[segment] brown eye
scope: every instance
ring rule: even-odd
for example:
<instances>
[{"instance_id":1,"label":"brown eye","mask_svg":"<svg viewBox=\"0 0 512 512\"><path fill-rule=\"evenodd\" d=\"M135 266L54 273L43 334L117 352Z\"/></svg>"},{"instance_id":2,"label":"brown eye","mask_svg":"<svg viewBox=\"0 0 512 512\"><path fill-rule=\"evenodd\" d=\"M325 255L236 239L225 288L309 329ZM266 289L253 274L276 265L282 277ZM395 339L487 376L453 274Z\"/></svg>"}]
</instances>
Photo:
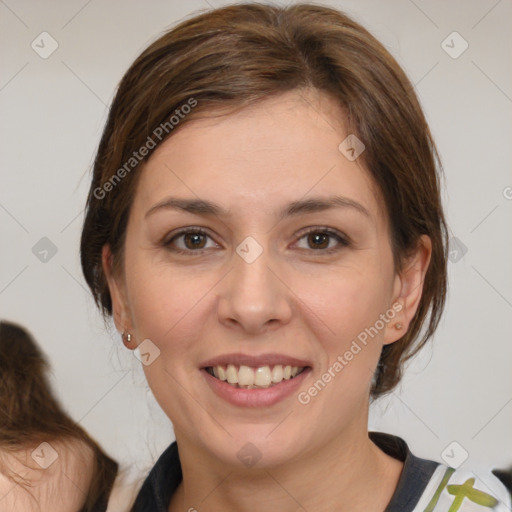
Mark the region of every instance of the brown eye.
<instances>
[{"instance_id":1,"label":"brown eye","mask_svg":"<svg viewBox=\"0 0 512 512\"><path fill-rule=\"evenodd\" d=\"M303 235L299 237L297 244L300 249L318 251L324 253L328 253L342 249L342 248L350 245L346 238L340 233L329 228L320 228L312 228L307 231Z\"/></svg>"},{"instance_id":2,"label":"brown eye","mask_svg":"<svg viewBox=\"0 0 512 512\"><path fill-rule=\"evenodd\" d=\"M316 232L317 233L312 233L307 236L309 246L313 249L326 249L329 245L329 241L330 236L324 233Z\"/></svg>"},{"instance_id":3,"label":"brown eye","mask_svg":"<svg viewBox=\"0 0 512 512\"><path fill-rule=\"evenodd\" d=\"M206 241L206 236L201 233L188 233L183 236L185 246L189 249L203 249Z\"/></svg>"},{"instance_id":4,"label":"brown eye","mask_svg":"<svg viewBox=\"0 0 512 512\"><path fill-rule=\"evenodd\" d=\"M219 248L220 246L214 242L210 236L200 228L190 229L184 229L177 233L173 236L162 242L163 246L172 251L178 253L185 253L189 254L196 253L201 253L201 251L213 248Z\"/></svg>"}]
</instances>

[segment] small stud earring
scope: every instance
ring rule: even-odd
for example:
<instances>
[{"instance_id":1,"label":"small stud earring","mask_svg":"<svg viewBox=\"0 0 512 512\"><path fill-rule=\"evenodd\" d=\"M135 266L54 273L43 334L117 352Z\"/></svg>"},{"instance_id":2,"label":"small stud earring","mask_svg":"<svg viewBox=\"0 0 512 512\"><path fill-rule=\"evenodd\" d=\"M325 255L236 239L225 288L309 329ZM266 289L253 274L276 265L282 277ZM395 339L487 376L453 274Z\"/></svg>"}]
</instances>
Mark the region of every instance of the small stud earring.
<instances>
[{"instance_id":1,"label":"small stud earring","mask_svg":"<svg viewBox=\"0 0 512 512\"><path fill-rule=\"evenodd\" d=\"M398 330L401 330L403 327L402 323L395 323L394 327Z\"/></svg>"},{"instance_id":2,"label":"small stud earring","mask_svg":"<svg viewBox=\"0 0 512 512\"><path fill-rule=\"evenodd\" d=\"M122 339L125 344L127 344L131 343L132 339L132 337L130 333L123 332L122 335Z\"/></svg>"}]
</instances>

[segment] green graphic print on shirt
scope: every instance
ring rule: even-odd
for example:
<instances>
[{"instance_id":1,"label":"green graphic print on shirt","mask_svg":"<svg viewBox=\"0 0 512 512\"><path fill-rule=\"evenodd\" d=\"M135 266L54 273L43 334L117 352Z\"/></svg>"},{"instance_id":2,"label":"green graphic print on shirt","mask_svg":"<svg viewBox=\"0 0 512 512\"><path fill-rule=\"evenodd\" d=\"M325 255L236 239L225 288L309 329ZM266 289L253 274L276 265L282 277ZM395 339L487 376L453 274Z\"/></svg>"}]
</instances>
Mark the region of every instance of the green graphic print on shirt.
<instances>
[{"instance_id":1,"label":"green graphic print on shirt","mask_svg":"<svg viewBox=\"0 0 512 512\"><path fill-rule=\"evenodd\" d=\"M472 503L481 507L489 509L495 509L499 502L495 497L482 490L475 487L475 478L467 478L462 484L453 484L447 485L455 471L453 468L447 468L442 480L433 495L424 512L457 512L465 510L464 504ZM444 509L436 508L444 490L454 498L448 510Z\"/></svg>"}]
</instances>

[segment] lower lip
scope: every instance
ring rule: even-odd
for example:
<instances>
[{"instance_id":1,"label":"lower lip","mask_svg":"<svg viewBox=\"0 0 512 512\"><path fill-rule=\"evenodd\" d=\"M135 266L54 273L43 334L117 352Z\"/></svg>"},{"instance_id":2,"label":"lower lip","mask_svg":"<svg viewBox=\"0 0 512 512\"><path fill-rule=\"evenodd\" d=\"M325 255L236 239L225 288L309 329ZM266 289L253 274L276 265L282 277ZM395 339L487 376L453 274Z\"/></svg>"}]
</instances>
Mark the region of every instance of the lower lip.
<instances>
[{"instance_id":1,"label":"lower lip","mask_svg":"<svg viewBox=\"0 0 512 512\"><path fill-rule=\"evenodd\" d=\"M269 407L292 395L300 386L311 370L309 367L292 379L285 380L268 388L252 389L235 388L226 382L218 379L213 376L204 369L201 370L208 384L217 395L228 402L236 406L245 407Z\"/></svg>"}]
</instances>

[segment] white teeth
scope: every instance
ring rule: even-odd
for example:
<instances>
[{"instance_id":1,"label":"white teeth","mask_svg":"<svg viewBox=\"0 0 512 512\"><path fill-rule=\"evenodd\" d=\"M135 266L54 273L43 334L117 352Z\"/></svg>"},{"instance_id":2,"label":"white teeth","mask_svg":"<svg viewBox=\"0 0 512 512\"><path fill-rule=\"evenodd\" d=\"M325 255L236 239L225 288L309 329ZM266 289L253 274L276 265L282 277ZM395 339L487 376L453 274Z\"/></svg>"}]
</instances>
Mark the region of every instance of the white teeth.
<instances>
[{"instance_id":1,"label":"white teeth","mask_svg":"<svg viewBox=\"0 0 512 512\"><path fill-rule=\"evenodd\" d=\"M258 367L254 373L254 384L258 386L264 387L268 387L271 383L272 379L271 378L271 374L269 366L262 367Z\"/></svg>"},{"instance_id":2,"label":"white teeth","mask_svg":"<svg viewBox=\"0 0 512 512\"><path fill-rule=\"evenodd\" d=\"M214 368L214 374L218 379L222 381L226 381L227 379L226 372L222 366L218 366ZM215 368L217 369L218 375L215 375Z\"/></svg>"},{"instance_id":3,"label":"white teeth","mask_svg":"<svg viewBox=\"0 0 512 512\"><path fill-rule=\"evenodd\" d=\"M254 373L253 369L247 366L242 365L239 370L238 373L238 384L241 386L250 386L254 385Z\"/></svg>"},{"instance_id":4,"label":"white teeth","mask_svg":"<svg viewBox=\"0 0 512 512\"><path fill-rule=\"evenodd\" d=\"M231 364L229 364L226 370L226 374L227 382L231 384L237 384L238 382L238 373L235 366Z\"/></svg>"},{"instance_id":5,"label":"white teeth","mask_svg":"<svg viewBox=\"0 0 512 512\"><path fill-rule=\"evenodd\" d=\"M272 378L272 382L277 383L282 381L283 379L283 369L282 365L277 365L273 368L271 376Z\"/></svg>"},{"instance_id":6,"label":"white teeth","mask_svg":"<svg viewBox=\"0 0 512 512\"><path fill-rule=\"evenodd\" d=\"M254 368L244 365L237 366L229 363L227 367L221 366L216 366L209 369L210 373L218 379L222 381L226 381L235 387L239 387L247 389L260 388L266 388L297 376L304 368L288 365L276 365L272 367L268 365Z\"/></svg>"}]
</instances>

